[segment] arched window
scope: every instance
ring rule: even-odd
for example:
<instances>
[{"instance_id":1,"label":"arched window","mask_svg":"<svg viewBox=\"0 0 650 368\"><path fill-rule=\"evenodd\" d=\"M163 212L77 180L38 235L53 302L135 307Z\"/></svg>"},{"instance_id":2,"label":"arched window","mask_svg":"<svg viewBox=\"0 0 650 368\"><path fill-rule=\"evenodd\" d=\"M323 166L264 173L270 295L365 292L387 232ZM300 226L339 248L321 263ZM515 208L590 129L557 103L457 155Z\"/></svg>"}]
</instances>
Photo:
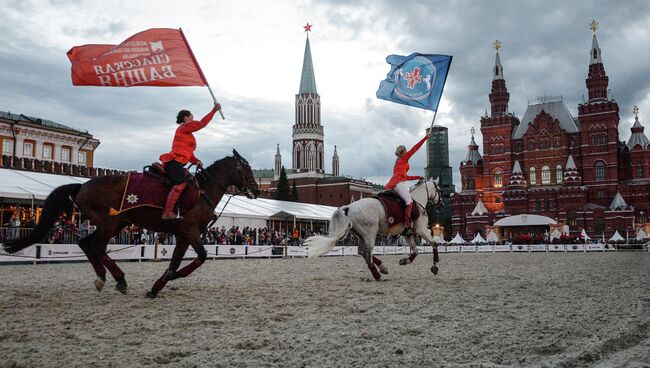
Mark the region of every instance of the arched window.
<instances>
[{"instance_id":1,"label":"arched window","mask_svg":"<svg viewBox=\"0 0 650 368\"><path fill-rule=\"evenodd\" d=\"M643 167L642 163L638 162L636 168L636 177L639 178L643 178L644 173L643 172Z\"/></svg>"},{"instance_id":2,"label":"arched window","mask_svg":"<svg viewBox=\"0 0 650 368\"><path fill-rule=\"evenodd\" d=\"M594 165L595 176L595 180L604 180L606 179L605 168L605 163L602 161L596 161Z\"/></svg>"},{"instance_id":3,"label":"arched window","mask_svg":"<svg viewBox=\"0 0 650 368\"><path fill-rule=\"evenodd\" d=\"M551 178L550 167L545 165L545 166L542 167L541 172L541 181L542 185L547 185L551 183Z\"/></svg>"},{"instance_id":4,"label":"arched window","mask_svg":"<svg viewBox=\"0 0 650 368\"><path fill-rule=\"evenodd\" d=\"M646 214L644 211L640 211L637 215L635 222L638 224L645 224L647 220Z\"/></svg>"},{"instance_id":5,"label":"arched window","mask_svg":"<svg viewBox=\"0 0 650 368\"><path fill-rule=\"evenodd\" d=\"M560 138L556 138L555 141L555 148L560 148L561 146L561 140Z\"/></svg>"},{"instance_id":6,"label":"arched window","mask_svg":"<svg viewBox=\"0 0 650 368\"><path fill-rule=\"evenodd\" d=\"M470 190L474 190L475 188L475 183L474 178L469 178L467 182L467 189Z\"/></svg>"},{"instance_id":7,"label":"arched window","mask_svg":"<svg viewBox=\"0 0 650 368\"><path fill-rule=\"evenodd\" d=\"M529 141L528 145L528 149L529 151L533 151L535 148L535 144L533 140L532 140L530 141Z\"/></svg>"},{"instance_id":8,"label":"arched window","mask_svg":"<svg viewBox=\"0 0 650 368\"><path fill-rule=\"evenodd\" d=\"M517 142L516 145L516 152L522 152L523 150L523 143L521 142Z\"/></svg>"},{"instance_id":9,"label":"arched window","mask_svg":"<svg viewBox=\"0 0 650 368\"><path fill-rule=\"evenodd\" d=\"M529 184L532 185L536 185L536 172L535 167L531 167L529 171Z\"/></svg>"},{"instance_id":10,"label":"arched window","mask_svg":"<svg viewBox=\"0 0 650 368\"><path fill-rule=\"evenodd\" d=\"M502 171L501 169L497 169L494 174L494 187L497 188L501 188L502 186Z\"/></svg>"},{"instance_id":11,"label":"arched window","mask_svg":"<svg viewBox=\"0 0 650 368\"><path fill-rule=\"evenodd\" d=\"M557 184L561 184L563 181L563 171L562 166L561 164L557 164L556 167L556 182Z\"/></svg>"}]
</instances>

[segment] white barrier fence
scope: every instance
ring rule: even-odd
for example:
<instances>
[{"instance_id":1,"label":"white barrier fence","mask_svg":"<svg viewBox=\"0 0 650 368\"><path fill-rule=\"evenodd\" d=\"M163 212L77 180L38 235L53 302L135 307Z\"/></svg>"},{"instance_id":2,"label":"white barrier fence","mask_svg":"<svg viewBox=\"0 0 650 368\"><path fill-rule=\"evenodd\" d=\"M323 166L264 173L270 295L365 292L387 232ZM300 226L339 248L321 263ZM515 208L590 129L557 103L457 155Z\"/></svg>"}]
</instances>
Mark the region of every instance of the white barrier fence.
<instances>
[{"instance_id":1,"label":"white barrier fence","mask_svg":"<svg viewBox=\"0 0 650 368\"><path fill-rule=\"evenodd\" d=\"M603 244L554 244L550 245L544 244L516 245L484 245L438 246L439 253L523 253L546 252L572 252L615 251L614 246ZM68 261L85 261L86 257L81 249L75 244L38 244L11 255L0 250L0 262L45 262ZM307 257L307 247L287 246L209 245L205 245L209 258L259 258L282 257ZM171 259L175 249L175 245L108 245L107 252L112 259L119 260L140 260ZM375 246L373 254L378 255L405 255L410 253L409 247L399 246ZM356 246L337 246L325 255L328 256L346 256L358 254ZM430 246L418 246L419 253L432 253L434 249ZM187 259L197 257L191 246L183 257Z\"/></svg>"}]
</instances>

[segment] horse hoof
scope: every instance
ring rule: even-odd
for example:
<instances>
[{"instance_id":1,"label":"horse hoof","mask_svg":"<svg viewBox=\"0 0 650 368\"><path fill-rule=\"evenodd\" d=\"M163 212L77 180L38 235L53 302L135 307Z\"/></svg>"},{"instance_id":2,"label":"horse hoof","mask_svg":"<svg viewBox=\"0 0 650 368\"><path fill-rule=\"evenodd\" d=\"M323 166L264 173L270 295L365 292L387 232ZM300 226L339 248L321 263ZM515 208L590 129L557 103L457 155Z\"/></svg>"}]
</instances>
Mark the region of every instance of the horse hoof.
<instances>
[{"instance_id":1,"label":"horse hoof","mask_svg":"<svg viewBox=\"0 0 650 368\"><path fill-rule=\"evenodd\" d=\"M433 265L431 268L431 272L435 275L437 275L439 270L437 265Z\"/></svg>"},{"instance_id":2,"label":"horse hoof","mask_svg":"<svg viewBox=\"0 0 650 368\"><path fill-rule=\"evenodd\" d=\"M384 274L388 274L388 270L386 266L383 264L382 264L378 266L379 268L380 273Z\"/></svg>"},{"instance_id":3,"label":"horse hoof","mask_svg":"<svg viewBox=\"0 0 650 368\"><path fill-rule=\"evenodd\" d=\"M406 265L410 263L409 259L407 258L403 258L399 260L399 265Z\"/></svg>"},{"instance_id":4,"label":"horse hoof","mask_svg":"<svg viewBox=\"0 0 650 368\"><path fill-rule=\"evenodd\" d=\"M122 282L124 283L117 283L115 287L116 290L125 295L127 294L127 286L126 282Z\"/></svg>"},{"instance_id":5,"label":"horse hoof","mask_svg":"<svg viewBox=\"0 0 650 368\"><path fill-rule=\"evenodd\" d=\"M105 284L105 281L98 277L94 282L94 285L98 292L101 292Z\"/></svg>"},{"instance_id":6,"label":"horse hoof","mask_svg":"<svg viewBox=\"0 0 650 368\"><path fill-rule=\"evenodd\" d=\"M150 299L155 299L157 295L157 294L151 291L149 291L145 294L145 298Z\"/></svg>"}]
</instances>

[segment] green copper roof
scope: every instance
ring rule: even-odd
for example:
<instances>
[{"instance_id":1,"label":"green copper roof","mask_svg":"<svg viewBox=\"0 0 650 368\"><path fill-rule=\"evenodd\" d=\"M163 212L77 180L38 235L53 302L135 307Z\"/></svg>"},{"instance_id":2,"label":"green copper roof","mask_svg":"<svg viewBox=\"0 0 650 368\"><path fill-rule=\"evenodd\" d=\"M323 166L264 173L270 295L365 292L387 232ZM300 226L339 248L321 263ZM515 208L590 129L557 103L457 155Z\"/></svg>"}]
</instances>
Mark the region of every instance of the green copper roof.
<instances>
[{"instance_id":1,"label":"green copper roof","mask_svg":"<svg viewBox=\"0 0 650 368\"><path fill-rule=\"evenodd\" d=\"M309 38L307 37L304 56L302 71L299 93L317 93L316 85L310 47Z\"/></svg>"}]
</instances>

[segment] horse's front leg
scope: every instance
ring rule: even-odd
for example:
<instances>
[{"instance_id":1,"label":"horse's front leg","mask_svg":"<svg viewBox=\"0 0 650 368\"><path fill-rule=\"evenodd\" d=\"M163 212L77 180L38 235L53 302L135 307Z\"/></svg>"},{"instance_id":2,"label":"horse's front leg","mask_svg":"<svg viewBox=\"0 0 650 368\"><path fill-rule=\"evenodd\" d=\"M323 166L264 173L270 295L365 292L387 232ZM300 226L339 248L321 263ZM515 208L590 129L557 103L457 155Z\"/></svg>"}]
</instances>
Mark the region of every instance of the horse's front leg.
<instances>
[{"instance_id":1,"label":"horse's front leg","mask_svg":"<svg viewBox=\"0 0 650 368\"><path fill-rule=\"evenodd\" d=\"M410 248L411 252L409 256L405 258L400 259L399 264L402 265L407 265L413 262L416 257L418 253L418 249L414 239L414 235L407 235L409 236L405 236L406 241Z\"/></svg>"},{"instance_id":2,"label":"horse's front leg","mask_svg":"<svg viewBox=\"0 0 650 368\"><path fill-rule=\"evenodd\" d=\"M167 282L176 278L176 271L179 267L182 261L183 257L187 250L189 244L184 238L177 236L177 243L172 256L169 267L163 274L154 284L151 290L146 293L145 297L151 299L155 298L160 291L164 288Z\"/></svg>"},{"instance_id":3,"label":"horse's front leg","mask_svg":"<svg viewBox=\"0 0 650 368\"><path fill-rule=\"evenodd\" d=\"M418 220L416 228L416 234L432 245L433 249L433 264L431 268L431 273L437 274L439 270L437 265L439 262L439 255L436 243L432 235L431 230L427 226L428 221L419 222L422 218Z\"/></svg>"},{"instance_id":4,"label":"horse's front leg","mask_svg":"<svg viewBox=\"0 0 650 368\"><path fill-rule=\"evenodd\" d=\"M200 238L192 242L192 246L197 254L197 258L177 272L174 272L173 279L179 278L183 278L188 276L203 264L207 258L207 252L201 241Z\"/></svg>"}]
</instances>

